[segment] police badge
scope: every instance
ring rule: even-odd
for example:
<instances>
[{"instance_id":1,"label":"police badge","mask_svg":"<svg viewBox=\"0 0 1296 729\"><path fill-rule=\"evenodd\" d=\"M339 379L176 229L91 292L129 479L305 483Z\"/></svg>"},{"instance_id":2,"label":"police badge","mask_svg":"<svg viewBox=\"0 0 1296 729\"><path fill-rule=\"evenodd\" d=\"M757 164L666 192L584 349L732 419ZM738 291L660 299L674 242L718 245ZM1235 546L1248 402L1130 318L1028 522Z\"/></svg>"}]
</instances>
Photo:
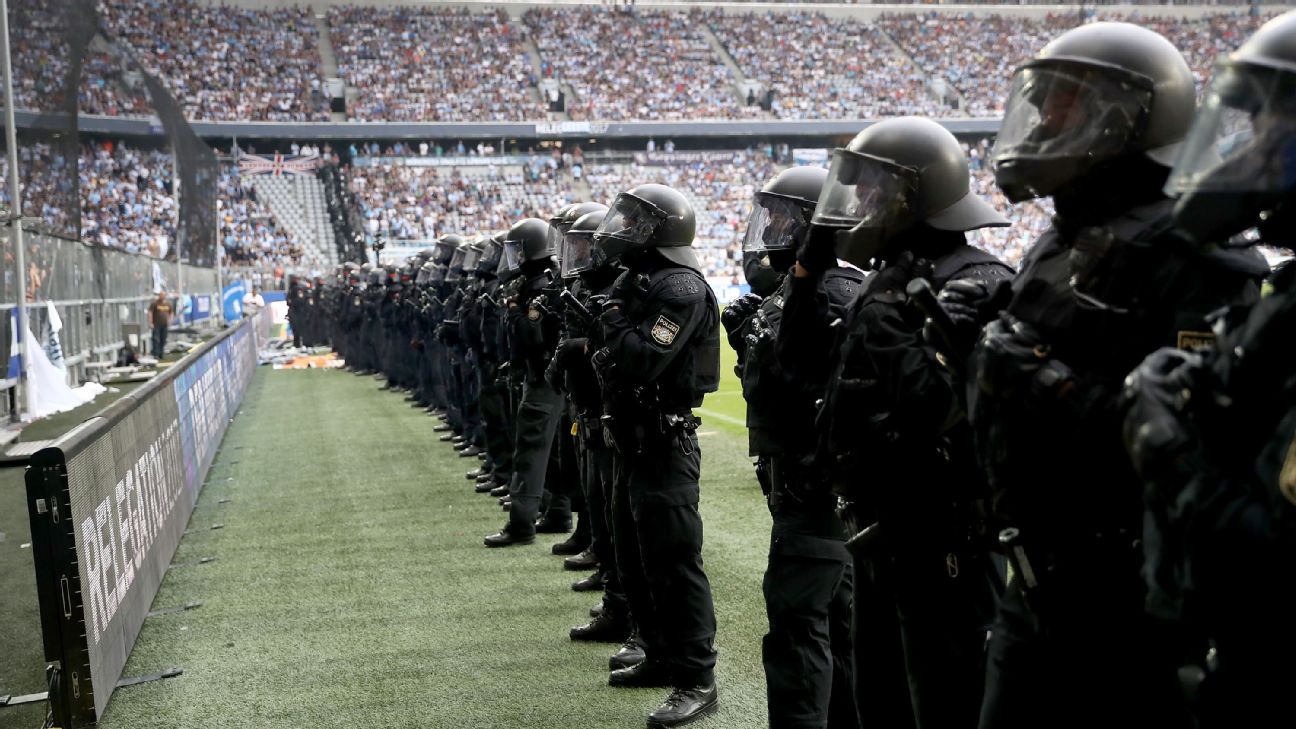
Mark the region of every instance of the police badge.
<instances>
[{"instance_id":1,"label":"police badge","mask_svg":"<svg viewBox=\"0 0 1296 729\"><path fill-rule=\"evenodd\" d=\"M667 318L663 315L659 315L651 330L651 335L656 342L664 346L670 345L674 340L680 330L680 326Z\"/></svg>"}]
</instances>

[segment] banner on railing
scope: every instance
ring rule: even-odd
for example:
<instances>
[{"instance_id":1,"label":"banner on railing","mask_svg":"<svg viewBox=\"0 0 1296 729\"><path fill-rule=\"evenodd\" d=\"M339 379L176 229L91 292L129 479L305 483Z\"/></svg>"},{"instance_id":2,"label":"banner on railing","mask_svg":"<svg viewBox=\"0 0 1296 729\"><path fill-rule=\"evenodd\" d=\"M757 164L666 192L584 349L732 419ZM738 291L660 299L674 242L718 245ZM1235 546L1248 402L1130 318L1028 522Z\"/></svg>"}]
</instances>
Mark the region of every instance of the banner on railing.
<instances>
[{"instance_id":1,"label":"banner on railing","mask_svg":"<svg viewBox=\"0 0 1296 729\"><path fill-rule=\"evenodd\" d=\"M50 683L50 704L56 726L73 729L94 724L102 716L186 526L212 460L257 364L253 330L245 322L199 348L148 384L72 430L33 457L26 477L43 636L47 660L56 668Z\"/></svg>"},{"instance_id":2,"label":"banner on railing","mask_svg":"<svg viewBox=\"0 0 1296 729\"><path fill-rule=\"evenodd\" d=\"M322 163L319 153L304 155L285 155L278 153L271 156L241 153L236 156L236 164L239 174L245 176L262 175L283 176L281 175L313 176Z\"/></svg>"}]
</instances>

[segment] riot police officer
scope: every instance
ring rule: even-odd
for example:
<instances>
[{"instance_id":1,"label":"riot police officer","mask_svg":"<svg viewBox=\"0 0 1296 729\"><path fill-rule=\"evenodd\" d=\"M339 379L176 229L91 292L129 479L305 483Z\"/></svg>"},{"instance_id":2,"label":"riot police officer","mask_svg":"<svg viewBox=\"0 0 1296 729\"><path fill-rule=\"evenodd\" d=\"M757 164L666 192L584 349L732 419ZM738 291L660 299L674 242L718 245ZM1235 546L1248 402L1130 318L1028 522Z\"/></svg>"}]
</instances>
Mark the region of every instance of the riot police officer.
<instances>
[{"instance_id":1,"label":"riot police officer","mask_svg":"<svg viewBox=\"0 0 1296 729\"><path fill-rule=\"evenodd\" d=\"M779 364L774 347L782 319L783 306L794 280L785 276L794 263L796 250L809 234L812 214L828 173L821 167L793 167L779 173L756 194L743 245L745 267L753 292L737 299L723 311L722 321L738 357L737 369L748 405L749 455L757 457L757 475L773 518L768 566L763 583L769 630L762 643L770 727L858 727L859 719L854 697L854 662L850 637L853 569L845 544L846 533L835 513L836 497L821 487L822 475L807 462L814 457L814 441L803 434L815 432L815 394L798 396L798 385ZM817 293L840 318L861 287L865 275L854 267L834 266L818 278Z\"/></svg>"},{"instance_id":2,"label":"riot police officer","mask_svg":"<svg viewBox=\"0 0 1296 729\"><path fill-rule=\"evenodd\" d=\"M599 571L589 581L604 593L598 613L590 622L570 629L572 640L618 642L628 639L631 629L631 616L618 572L612 533L612 515L611 510L614 469L612 449L603 438L602 398L598 380L590 360L589 341L598 323L591 312L598 310L601 297L606 296L622 270L612 265L593 265L593 236L604 218L608 208L602 206L577 218L564 234L559 259L563 278L569 282L575 302L567 305L565 338L558 345L550 370L551 379L559 383L573 405L578 447L582 460L582 479L586 508L584 518L590 529L590 548Z\"/></svg>"},{"instance_id":3,"label":"riot police officer","mask_svg":"<svg viewBox=\"0 0 1296 729\"><path fill-rule=\"evenodd\" d=\"M1171 201L1162 193L1167 175L1194 116L1194 78L1182 56L1167 40L1150 30L1125 23L1095 23L1067 31L1018 68L991 158L997 182L1012 201L1051 195L1057 213L1051 226L1032 247L1011 285L984 290L988 297L968 293L951 302L951 318L977 319L968 312L1002 310L986 327L970 361L969 407L980 457L993 489L994 516L1012 568L990 638L982 727L1076 727L1110 724L1115 715L1128 725L1174 727L1185 722L1180 688L1174 676L1180 640L1143 612L1141 487L1121 444L1118 399L1124 375L1160 345L1189 347L1211 338L1207 315L1222 306L1255 297L1254 268L1246 256L1223 253L1201 255L1170 230Z\"/></svg>"},{"instance_id":4,"label":"riot police officer","mask_svg":"<svg viewBox=\"0 0 1296 729\"><path fill-rule=\"evenodd\" d=\"M552 289L558 241L556 231L543 220L529 217L514 224L503 239L503 254L506 267L521 273L524 280L517 297L507 306L510 358L523 380L523 389L516 413L513 479L510 488L511 505L508 523L497 533L484 538L487 547L497 547L533 543L536 531L536 520L540 512L550 455L563 405L563 397L545 381L544 374L558 338L560 323Z\"/></svg>"},{"instance_id":5,"label":"riot police officer","mask_svg":"<svg viewBox=\"0 0 1296 729\"><path fill-rule=\"evenodd\" d=\"M1126 383L1125 444L1144 482L1145 528L1143 539L1149 611L1209 640L1191 658L1205 676L1194 695L1198 727L1278 727L1292 723L1287 695L1294 673L1279 657L1296 650L1290 585L1281 579L1296 543L1296 403L1289 344L1296 321L1296 269L1288 265L1272 278L1272 291L1253 308L1241 307L1217 319L1218 344L1195 354L1165 347L1147 358ZM1166 187L1179 197L1173 214L1178 229L1203 252L1255 225L1264 244L1296 250L1296 178L1291 175L1296 132L1296 13L1288 13L1266 24L1234 53L1218 64L1205 101Z\"/></svg>"},{"instance_id":6,"label":"riot police officer","mask_svg":"<svg viewBox=\"0 0 1296 729\"><path fill-rule=\"evenodd\" d=\"M1010 277L1012 270L993 256L967 245L967 231L1009 223L970 190L970 172L961 144L939 124L921 117L900 117L872 125L834 153L827 183L813 215L816 228L834 229L832 254L808 244L795 275L817 256L833 256L876 271L843 320L820 419L831 483L841 497L862 587L857 604L872 601L896 615L912 716L895 717L895 723L927 727L969 727L977 718L983 684L981 651L995 596L985 545L972 542L974 506L983 493L960 398L961 386L924 343L922 310L909 300L909 283L921 278L938 290L955 277L992 282ZM873 701L859 697L860 706L872 708Z\"/></svg>"},{"instance_id":7,"label":"riot police officer","mask_svg":"<svg viewBox=\"0 0 1296 729\"><path fill-rule=\"evenodd\" d=\"M601 312L592 362L603 386L605 433L617 451L613 499L614 535L617 564L646 655L642 663L610 673L609 683L614 686L670 686L673 690L665 702L649 716L649 727L682 725L712 711L718 703L715 681L715 621L710 586L701 561L702 521L698 508L700 459L693 408L718 387L719 308L692 249L696 223L693 209L681 192L659 184L645 184L619 194L595 234L596 252L607 261L618 261L627 268L614 283Z\"/></svg>"}]
</instances>

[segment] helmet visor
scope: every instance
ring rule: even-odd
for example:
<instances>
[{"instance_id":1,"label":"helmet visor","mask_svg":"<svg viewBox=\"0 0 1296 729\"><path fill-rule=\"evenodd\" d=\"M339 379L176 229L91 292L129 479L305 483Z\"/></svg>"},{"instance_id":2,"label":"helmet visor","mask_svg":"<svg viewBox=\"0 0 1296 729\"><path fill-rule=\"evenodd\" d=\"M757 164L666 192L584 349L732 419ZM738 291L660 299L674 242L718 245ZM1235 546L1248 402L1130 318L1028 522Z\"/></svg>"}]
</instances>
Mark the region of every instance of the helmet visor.
<instances>
[{"instance_id":1,"label":"helmet visor","mask_svg":"<svg viewBox=\"0 0 1296 729\"><path fill-rule=\"evenodd\" d=\"M451 243L438 241L435 245L432 257L433 262L440 264L449 264L457 248Z\"/></svg>"},{"instance_id":2,"label":"helmet visor","mask_svg":"<svg viewBox=\"0 0 1296 729\"><path fill-rule=\"evenodd\" d=\"M493 239L486 239L483 244L483 248L476 268L477 272L483 274L496 272L499 266L502 255L502 244Z\"/></svg>"},{"instance_id":3,"label":"helmet visor","mask_svg":"<svg viewBox=\"0 0 1296 729\"><path fill-rule=\"evenodd\" d=\"M804 203L790 198L764 193L756 193L742 248L743 252L761 252L794 248L803 233L808 227L810 217Z\"/></svg>"},{"instance_id":4,"label":"helmet visor","mask_svg":"<svg viewBox=\"0 0 1296 729\"><path fill-rule=\"evenodd\" d=\"M455 250L449 265L449 270L445 280L448 282L454 282L459 281L462 277L464 260L467 254L467 247L461 247Z\"/></svg>"},{"instance_id":5,"label":"helmet visor","mask_svg":"<svg viewBox=\"0 0 1296 729\"><path fill-rule=\"evenodd\" d=\"M476 271L482 252L480 247L475 245L469 247L465 253L461 266L462 271L466 273Z\"/></svg>"},{"instance_id":6,"label":"helmet visor","mask_svg":"<svg viewBox=\"0 0 1296 729\"><path fill-rule=\"evenodd\" d=\"M664 212L655 206L637 197L624 193L620 193L594 235L596 239L616 239L632 247L645 245L652 239L655 232L667 218Z\"/></svg>"},{"instance_id":7,"label":"helmet visor","mask_svg":"<svg viewBox=\"0 0 1296 729\"><path fill-rule=\"evenodd\" d=\"M435 285L439 285L446 282L448 271L447 265L441 264L434 264L430 282Z\"/></svg>"},{"instance_id":8,"label":"helmet visor","mask_svg":"<svg viewBox=\"0 0 1296 729\"><path fill-rule=\"evenodd\" d=\"M919 176L917 171L884 159L844 149L836 149L830 166L828 177L812 218L814 224L835 227L887 228L914 216L913 199Z\"/></svg>"},{"instance_id":9,"label":"helmet visor","mask_svg":"<svg viewBox=\"0 0 1296 729\"><path fill-rule=\"evenodd\" d=\"M524 262L523 246L521 241L513 240L505 240L502 245L502 264L505 270L512 272L520 271L523 260Z\"/></svg>"},{"instance_id":10,"label":"helmet visor","mask_svg":"<svg viewBox=\"0 0 1296 729\"><path fill-rule=\"evenodd\" d=\"M1190 132L1182 153L1167 182L1166 191L1172 195L1184 195L1196 192L1283 195L1296 188L1296 74L1251 64L1223 62L1219 64L1204 106Z\"/></svg>"},{"instance_id":11,"label":"helmet visor","mask_svg":"<svg viewBox=\"0 0 1296 729\"><path fill-rule=\"evenodd\" d=\"M1016 72L992 155L993 162L1014 159L1106 159L1123 154L1142 131L1153 98L1153 85L1147 77L1118 68L1057 60L1044 60L1025 64Z\"/></svg>"},{"instance_id":12,"label":"helmet visor","mask_svg":"<svg viewBox=\"0 0 1296 729\"><path fill-rule=\"evenodd\" d=\"M561 273L562 278L573 278L583 272L591 270L594 266L593 253L593 235L591 231L568 232L564 237L560 251Z\"/></svg>"}]
</instances>

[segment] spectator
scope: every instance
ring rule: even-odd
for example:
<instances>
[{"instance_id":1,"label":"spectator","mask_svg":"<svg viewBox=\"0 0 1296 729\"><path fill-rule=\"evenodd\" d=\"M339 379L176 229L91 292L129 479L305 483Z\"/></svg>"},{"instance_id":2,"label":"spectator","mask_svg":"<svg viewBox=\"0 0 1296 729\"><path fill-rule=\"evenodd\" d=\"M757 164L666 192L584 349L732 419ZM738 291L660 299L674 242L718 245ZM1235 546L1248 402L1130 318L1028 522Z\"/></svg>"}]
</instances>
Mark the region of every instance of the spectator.
<instances>
[{"instance_id":1,"label":"spectator","mask_svg":"<svg viewBox=\"0 0 1296 729\"><path fill-rule=\"evenodd\" d=\"M150 303L147 313L152 333L152 355L159 360L164 356L170 321L173 311L173 306L168 298L166 290L159 290L155 300Z\"/></svg>"}]
</instances>

